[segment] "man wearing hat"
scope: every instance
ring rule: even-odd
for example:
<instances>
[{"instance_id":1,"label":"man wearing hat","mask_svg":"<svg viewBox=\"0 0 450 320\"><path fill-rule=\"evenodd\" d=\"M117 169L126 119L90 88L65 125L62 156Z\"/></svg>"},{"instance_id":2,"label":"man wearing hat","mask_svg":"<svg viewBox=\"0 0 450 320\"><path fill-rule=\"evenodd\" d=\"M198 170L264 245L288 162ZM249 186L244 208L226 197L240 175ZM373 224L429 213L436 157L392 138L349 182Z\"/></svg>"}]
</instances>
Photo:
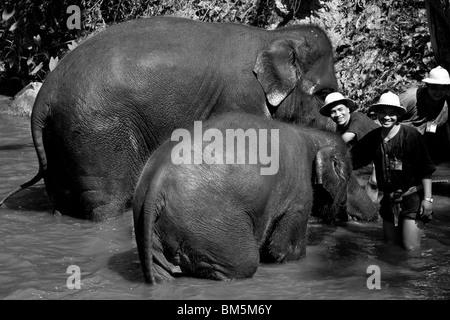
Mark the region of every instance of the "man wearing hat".
<instances>
[{"instance_id":1,"label":"man wearing hat","mask_svg":"<svg viewBox=\"0 0 450 320\"><path fill-rule=\"evenodd\" d=\"M402 104L406 109L406 113L399 119L403 123L414 127L423 135L430 154L435 161L446 160L450 160L450 127L448 121L448 108L450 104L450 76L446 69L439 66L431 70L427 78L423 79L425 86L420 88L414 87L409 89L400 95L400 100Z\"/></svg>"},{"instance_id":2,"label":"man wearing hat","mask_svg":"<svg viewBox=\"0 0 450 320\"><path fill-rule=\"evenodd\" d=\"M351 146L355 143L370 131L378 127L376 123L362 112L355 112L356 106L352 100L344 97L340 92L332 92L325 99L325 105L318 111L323 115L332 119L336 124L336 133L340 134L347 145Z\"/></svg>"},{"instance_id":3,"label":"man wearing hat","mask_svg":"<svg viewBox=\"0 0 450 320\"><path fill-rule=\"evenodd\" d=\"M332 119L336 125L336 133L340 134L345 143L350 147L369 132L375 128L379 127L377 123L363 113L358 111L355 112L356 106L353 100L344 97L340 92L334 92L327 95L325 99L325 105L318 111L323 115ZM378 202L378 192L375 171L372 167L372 173L365 187L365 189L368 195L373 202Z\"/></svg>"},{"instance_id":4,"label":"man wearing hat","mask_svg":"<svg viewBox=\"0 0 450 320\"><path fill-rule=\"evenodd\" d=\"M431 177L435 167L429 155L422 136L414 127L399 124L398 119L407 111L400 103L399 97L390 91L382 95L377 103L370 106L370 111L374 111L381 126L370 132L351 148L354 170L373 161L375 165L378 187L383 193L383 197L380 202L380 215L383 219L383 228L386 241L400 244L407 249L419 248L424 226L431 218L433 201L431 186Z\"/></svg>"}]
</instances>

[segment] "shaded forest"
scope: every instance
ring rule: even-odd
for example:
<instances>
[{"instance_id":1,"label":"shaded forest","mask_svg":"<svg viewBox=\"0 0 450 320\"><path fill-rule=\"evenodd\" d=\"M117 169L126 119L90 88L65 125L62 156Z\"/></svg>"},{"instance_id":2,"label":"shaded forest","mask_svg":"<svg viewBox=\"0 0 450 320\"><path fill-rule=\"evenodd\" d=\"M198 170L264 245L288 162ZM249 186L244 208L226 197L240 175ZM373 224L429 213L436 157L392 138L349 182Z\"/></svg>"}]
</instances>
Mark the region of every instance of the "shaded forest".
<instances>
[{"instance_id":1,"label":"shaded forest","mask_svg":"<svg viewBox=\"0 0 450 320\"><path fill-rule=\"evenodd\" d=\"M4 0L2 7L2 18L0 25L0 94L13 95L29 82L42 81L64 55L85 39L113 24L132 19L160 15L172 15L210 22L236 22L269 29L297 24L310 23L319 25L327 31L335 49L336 71L342 93L355 100L363 110L386 89L399 93L406 88L421 81L430 69L438 65L436 60L427 20L426 0L403 1L389 0L239 0L235 1L217 0L206 1L198 0L141 0ZM80 8L80 26L70 29L70 22L75 20L76 11L67 10L74 5Z\"/></svg>"}]
</instances>

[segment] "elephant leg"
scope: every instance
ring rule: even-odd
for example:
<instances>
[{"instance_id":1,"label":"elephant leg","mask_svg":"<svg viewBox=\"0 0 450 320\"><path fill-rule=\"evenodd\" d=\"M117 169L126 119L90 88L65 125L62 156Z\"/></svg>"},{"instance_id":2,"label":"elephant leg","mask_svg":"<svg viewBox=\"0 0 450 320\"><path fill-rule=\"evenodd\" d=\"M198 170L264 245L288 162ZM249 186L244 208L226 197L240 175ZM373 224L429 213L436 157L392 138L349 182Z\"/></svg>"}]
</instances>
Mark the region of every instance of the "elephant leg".
<instances>
[{"instance_id":1,"label":"elephant leg","mask_svg":"<svg viewBox=\"0 0 450 320\"><path fill-rule=\"evenodd\" d=\"M259 250L254 235L252 222L239 219L233 219L233 221L222 222L218 219L214 223L210 223L198 227L195 231L187 240L180 243L176 251L176 260L178 261L182 272L194 275L198 277L216 280L243 279L252 277L259 265Z\"/></svg>"},{"instance_id":2,"label":"elephant leg","mask_svg":"<svg viewBox=\"0 0 450 320\"><path fill-rule=\"evenodd\" d=\"M44 179L46 191L53 206L54 214L56 212L78 217L82 218L78 197L72 188L70 188L71 182L68 178L63 172L63 170L48 170L45 174ZM53 165L51 168L54 169Z\"/></svg>"},{"instance_id":3,"label":"elephant leg","mask_svg":"<svg viewBox=\"0 0 450 320\"><path fill-rule=\"evenodd\" d=\"M134 173L125 168L119 177L114 177L104 172L97 171L96 162L105 160L97 157L92 157L88 166L83 166L82 162L78 165L71 166L71 172L66 174L63 172L53 173L53 171L49 172L50 177L46 180L46 184L54 204L54 209L66 214L82 218L86 218L92 221L102 221L122 214L130 207L131 203L133 187L131 183Z\"/></svg>"},{"instance_id":4,"label":"elephant leg","mask_svg":"<svg viewBox=\"0 0 450 320\"><path fill-rule=\"evenodd\" d=\"M98 177L85 177L87 176L78 177L74 180L69 179L65 176L59 174L53 175L50 171L49 176L45 180L47 191L53 204L54 210L66 215L70 215L80 218L86 218L93 221L103 221L109 218L117 216L123 213L129 205L127 204L131 201L132 193L127 194L123 193L121 187L111 179L101 179Z\"/></svg>"},{"instance_id":5,"label":"elephant leg","mask_svg":"<svg viewBox=\"0 0 450 320\"><path fill-rule=\"evenodd\" d=\"M84 216L93 221L103 221L123 214L130 206L132 194L117 181L108 178L102 179L98 177L80 177L80 184L84 189L80 194L79 200Z\"/></svg>"},{"instance_id":6,"label":"elephant leg","mask_svg":"<svg viewBox=\"0 0 450 320\"><path fill-rule=\"evenodd\" d=\"M271 234L267 240L261 252L261 262L276 262L280 263L289 261L298 260L306 254L306 240L307 224L310 210L306 209L300 210L296 209L292 209L275 222Z\"/></svg>"},{"instance_id":7,"label":"elephant leg","mask_svg":"<svg viewBox=\"0 0 450 320\"><path fill-rule=\"evenodd\" d=\"M63 213L76 216L94 221L101 221L121 215L130 208L135 185L145 160L149 154L148 148L137 142L141 141L129 126L106 122L96 127L107 128L91 130L76 128L67 129L62 136L55 138L55 133L46 141L48 157L49 178L52 182L51 187L55 201L55 208ZM86 123L87 128L97 128L91 123ZM62 132L61 128L55 132Z\"/></svg>"},{"instance_id":8,"label":"elephant leg","mask_svg":"<svg viewBox=\"0 0 450 320\"><path fill-rule=\"evenodd\" d=\"M157 283L161 283L169 281L173 279L177 275L181 275L182 273L179 267L169 261L166 257L163 252L164 250L160 240L159 236L154 234L152 242L152 254L153 260L151 266L152 269L150 273L154 278Z\"/></svg>"}]
</instances>

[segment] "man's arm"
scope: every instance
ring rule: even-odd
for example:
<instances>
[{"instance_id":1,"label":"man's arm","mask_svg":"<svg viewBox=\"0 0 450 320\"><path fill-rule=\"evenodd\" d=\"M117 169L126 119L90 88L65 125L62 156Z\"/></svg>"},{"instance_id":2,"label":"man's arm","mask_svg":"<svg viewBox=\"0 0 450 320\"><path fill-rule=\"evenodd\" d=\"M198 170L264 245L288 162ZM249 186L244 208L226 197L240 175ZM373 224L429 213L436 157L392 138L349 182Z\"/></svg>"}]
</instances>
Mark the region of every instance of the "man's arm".
<instances>
[{"instance_id":1,"label":"man's arm","mask_svg":"<svg viewBox=\"0 0 450 320\"><path fill-rule=\"evenodd\" d=\"M343 141L347 144L349 144L349 142L355 139L356 135L355 133L351 132L345 132L342 136Z\"/></svg>"},{"instance_id":2,"label":"man's arm","mask_svg":"<svg viewBox=\"0 0 450 320\"><path fill-rule=\"evenodd\" d=\"M429 216L431 215L433 211L432 201L432 182L431 177L427 177L422 179L422 183L424 191L424 198L422 201L420 208L420 212L419 212L421 216Z\"/></svg>"}]
</instances>

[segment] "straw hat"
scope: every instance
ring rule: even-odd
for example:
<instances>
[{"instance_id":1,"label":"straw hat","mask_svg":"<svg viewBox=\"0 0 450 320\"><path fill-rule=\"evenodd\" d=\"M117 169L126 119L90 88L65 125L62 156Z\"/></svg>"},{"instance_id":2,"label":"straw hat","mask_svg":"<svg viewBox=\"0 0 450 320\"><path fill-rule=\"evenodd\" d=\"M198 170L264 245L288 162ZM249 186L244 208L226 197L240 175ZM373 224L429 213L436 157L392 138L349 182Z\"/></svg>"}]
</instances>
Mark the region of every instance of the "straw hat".
<instances>
[{"instance_id":1,"label":"straw hat","mask_svg":"<svg viewBox=\"0 0 450 320\"><path fill-rule=\"evenodd\" d=\"M403 115L406 111L405 107L401 106L399 97L395 94L389 91L389 92L382 94L379 99L377 103L373 104L369 109L369 112L373 112L371 111L377 112L380 108L385 107L393 107L397 110L399 115Z\"/></svg>"},{"instance_id":2,"label":"straw hat","mask_svg":"<svg viewBox=\"0 0 450 320\"><path fill-rule=\"evenodd\" d=\"M349 108L352 113L356 107L354 102L350 99L344 97L341 93L337 92L333 92L333 93L328 94L325 99L325 105L320 108L319 113L325 116L330 117L331 109L337 105L342 104Z\"/></svg>"},{"instance_id":3,"label":"straw hat","mask_svg":"<svg viewBox=\"0 0 450 320\"><path fill-rule=\"evenodd\" d=\"M431 84L448 85L450 85L450 77L448 71L440 66L438 66L430 71L428 77L422 80L423 82Z\"/></svg>"}]
</instances>

